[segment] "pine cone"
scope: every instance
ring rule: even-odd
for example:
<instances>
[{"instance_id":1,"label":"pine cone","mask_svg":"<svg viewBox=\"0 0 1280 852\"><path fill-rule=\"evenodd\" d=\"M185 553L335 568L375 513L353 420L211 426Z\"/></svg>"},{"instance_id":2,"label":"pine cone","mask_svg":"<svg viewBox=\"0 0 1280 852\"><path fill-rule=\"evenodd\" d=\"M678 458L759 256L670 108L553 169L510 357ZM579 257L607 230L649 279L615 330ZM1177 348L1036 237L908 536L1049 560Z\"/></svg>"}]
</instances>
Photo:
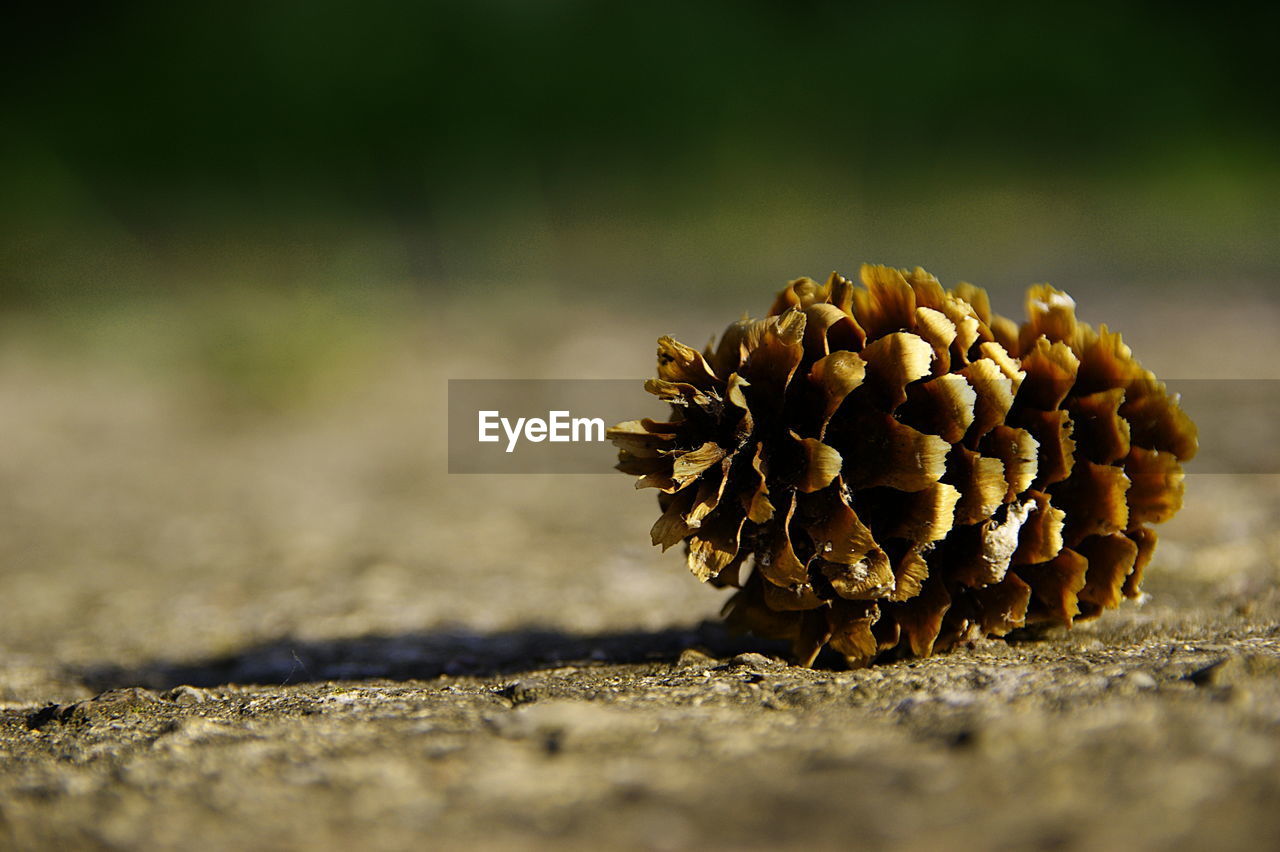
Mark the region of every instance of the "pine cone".
<instances>
[{"instance_id":1,"label":"pine cone","mask_svg":"<svg viewBox=\"0 0 1280 852\"><path fill-rule=\"evenodd\" d=\"M689 569L702 581L738 589L724 608L729 624L765 637L790 640L797 663L809 666L827 645L854 667L897 656L925 656L967 640L1045 622L1071 626L1135 596L1157 539L1150 525L1169 519L1183 503L1183 467L1198 448L1194 425L1154 375L1141 367L1117 333L1076 322L1072 298L1044 284L1030 288L1024 325L991 314L985 291L963 283L948 292L927 272L863 266L861 288L834 273L824 286L803 277L780 292L766 320L739 320L702 353L665 336L659 341L657 376L645 388L673 406L670 421L628 421L608 431L619 452L618 470L641 477L636 486L658 488L661 512L651 540L665 549L684 541Z\"/></svg>"}]
</instances>

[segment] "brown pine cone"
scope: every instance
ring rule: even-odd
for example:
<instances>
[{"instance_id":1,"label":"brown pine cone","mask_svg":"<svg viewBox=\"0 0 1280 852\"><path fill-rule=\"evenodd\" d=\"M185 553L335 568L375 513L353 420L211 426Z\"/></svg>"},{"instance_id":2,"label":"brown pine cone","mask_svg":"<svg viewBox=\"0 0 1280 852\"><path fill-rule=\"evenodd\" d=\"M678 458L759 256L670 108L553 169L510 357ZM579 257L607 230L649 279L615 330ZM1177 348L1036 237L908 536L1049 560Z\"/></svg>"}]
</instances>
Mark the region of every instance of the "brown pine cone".
<instances>
[{"instance_id":1,"label":"brown pine cone","mask_svg":"<svg viewBox=\"0 0 1280 852\"><path fill-rule=\"evenodd\" d=\"M657 487L661 512L651 538L665 549L683 540L689 568L701 580L738 589L724 609L730 624L765 637L790 640L797 663L810 666L825 645L858 667L885 656L928 655L966 640L1039 623L1073 624L1135 596L1157 538L1149 525L1169 519L1183 503L1183 462L1197 452L1196 429L1173 395L1134 359L1119 335L1076 322L1071 297L1044 284L1030 288L1024 325L991 314L985 290L963 283L948 292L927 272L863 266L860 287L834 273L825 285L801 278L781 290L766 320L739 320L702 353L666 337L659 340L657 377L645 389L672 404L670 421L628 421L609 430L624 472L640 476L637 487Z\"/></svg>"}]
</instances>

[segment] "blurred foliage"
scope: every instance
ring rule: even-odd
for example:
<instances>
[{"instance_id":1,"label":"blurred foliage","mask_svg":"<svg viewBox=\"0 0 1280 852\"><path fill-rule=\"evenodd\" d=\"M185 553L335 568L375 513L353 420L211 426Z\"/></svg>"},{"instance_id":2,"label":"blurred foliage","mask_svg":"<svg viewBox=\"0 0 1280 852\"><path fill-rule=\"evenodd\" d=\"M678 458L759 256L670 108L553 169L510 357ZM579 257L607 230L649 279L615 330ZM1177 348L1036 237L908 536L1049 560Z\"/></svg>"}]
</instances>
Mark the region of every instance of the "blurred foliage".
<instances>
[{"instance_id":1,"label":"blurred foliage","mask_svg":"<svg viewBox=\"0 0 1280 852\"><path fill-rule=\"evenodd\" d=\"M1165 257L1205 270L1231 259L1233 275L1273 271L1280 109L1272 91L1278 7L1241 3L972 3L716 0L623 4L570 0L480 0L471 3L291 2L161 3L28 4L10 15L0 87L0 301L36 306L69 294L189 291L249 275L262 286L454 283L497 275L623 289L684 276L715 289L738 274L819 274L852 258L927 263L944 275L963 260L980 273L1022 274L1017 253L1036 250L1047 273L1077 266L1080 246L1096 246L1105 270L1121 255L1137 270ZM982 265L984 253L1014 259L1012 267Z\"/></svg>"},{"instance_id":2,"label":"blurred foliage","mask_svg":"<svg viewBox=\"0 0 1280 852\"><path fill-rule=\"evenodd\" d=\"M1222 143L1273 145L1280 140L1280 108L1265 82L1275 68L1271 41L1280 17L1273 6L1258 21L1254 6L1159 3L991 4L714 2L637 4L481 0L475 3L271 2L98 4L92 11L34 3L11 34L5 122L25 145L54 153L103 192L127 195L174 192L328 194L347 203L431 204L433 193L470 195L480 180L497 187L533 171L547 178L647 167L669 174L734 149L784 148L792 156L827 155L872 170L937 157L1059 168L1103 157L1118 164L1172 148Z\"/></svg>"}]
</instances>

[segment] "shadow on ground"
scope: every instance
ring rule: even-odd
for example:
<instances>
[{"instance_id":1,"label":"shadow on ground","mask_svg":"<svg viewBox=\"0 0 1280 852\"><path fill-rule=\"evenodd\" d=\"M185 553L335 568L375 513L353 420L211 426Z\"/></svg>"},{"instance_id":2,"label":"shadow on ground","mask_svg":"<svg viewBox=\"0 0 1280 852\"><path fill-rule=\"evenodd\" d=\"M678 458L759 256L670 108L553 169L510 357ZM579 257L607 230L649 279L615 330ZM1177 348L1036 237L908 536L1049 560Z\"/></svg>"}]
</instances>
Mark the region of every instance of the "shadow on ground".
<instances>
[{"instance_id":1,"label":"shadow on ground","mask_svg":"<svg viewBox=\"0 0 1280 852\"><path fill-rule=\"evenodd\" d=\"M482 677L575 664L615 664L675 661L685 649L696 648L718 658L752 651L783 655L786 646L731 634L721 624L706 621L696 625L658 630L573 634L551 628L534 627L486 634L462 629L450 629L408 634L311 641L283 638L220 657L192 661L154 660L132 668L109 665L90 666L76 673L85 685L96 691L130 687L164 690L183 685L206 687L225 685L281 685L327 681L346 681L376 679L425 680L445 675Z\"/></svg>"}]
</instances>

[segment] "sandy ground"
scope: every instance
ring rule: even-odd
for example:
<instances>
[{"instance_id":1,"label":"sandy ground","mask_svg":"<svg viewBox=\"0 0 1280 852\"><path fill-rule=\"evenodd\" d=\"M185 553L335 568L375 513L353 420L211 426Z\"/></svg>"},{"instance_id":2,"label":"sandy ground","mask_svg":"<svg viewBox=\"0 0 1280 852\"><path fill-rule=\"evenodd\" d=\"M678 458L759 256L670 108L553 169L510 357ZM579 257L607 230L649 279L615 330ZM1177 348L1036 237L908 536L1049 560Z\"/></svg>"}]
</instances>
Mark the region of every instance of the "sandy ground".
<instances>
[{"instance_id":1,"label":"sandy ground","mask_svg":"<svg viewBox=\"0 0 1280 852\"><path fill-rule=\"evenodd\" d=\"M714 621L723 597L687 576L679 558L647 547L655 506L620 476L449 476L445 471L445 380L466 377L644 377L656 335L671 331L698 343L730 316L669 322L583 306L480 319L448 306L411 312L353 367L320 377L324 392L267 414L228 406L205 370L112 355L109 346L59 356L38 325L8 334L0 353L0 848L546 848L1261 849L1280 835L1280 474L1192 474L1185 511L1164 529L1142 607L1131 604L1096 623L1034 642L988 642L941 657L850 672L788 668L768 645L726 635ZM1140 356L1162 375L1276 377L1255 366L1278 363L1274 303L1159 308L1117 298L1111 308ZM1221 342L1243 325L1257 329L1249 367Z\"/></svg>"}]
</instances>

